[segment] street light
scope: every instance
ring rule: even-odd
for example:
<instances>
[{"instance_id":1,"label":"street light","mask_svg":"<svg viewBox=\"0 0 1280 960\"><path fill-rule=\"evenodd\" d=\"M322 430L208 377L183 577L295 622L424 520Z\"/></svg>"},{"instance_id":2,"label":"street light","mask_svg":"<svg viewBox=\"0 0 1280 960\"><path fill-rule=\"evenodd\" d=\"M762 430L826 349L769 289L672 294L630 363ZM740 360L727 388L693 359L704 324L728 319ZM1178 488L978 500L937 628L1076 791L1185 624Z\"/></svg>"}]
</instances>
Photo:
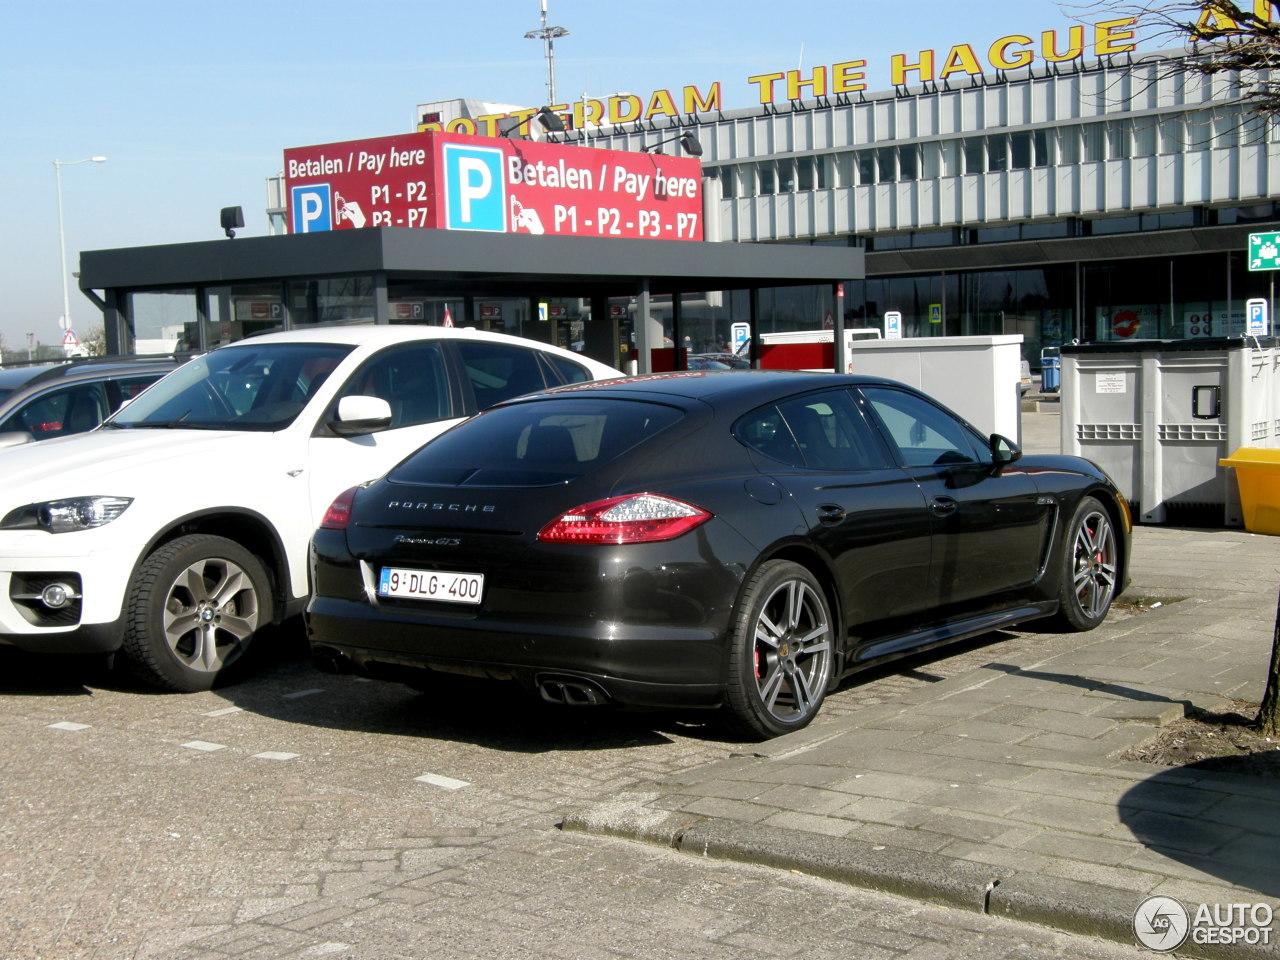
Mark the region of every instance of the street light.
<instances>
[{"instance_id":1,"label":"street light","mask_svg":"<svg viewBox=\"0 0 1280 960\"><path fill-rule=\"evenodd\" d=\"M547 61L548 77L548 104L552 105L556 104L554 54L554 40L569 35L569 31L561 26L547 26L547 5L546 0L540 0L541 25L539 29L529 31L524 34L525 39L540 39L544 41L544 54Z\"/></svg>"},{"instance_id":2,"label":"street light","mask_svg":"<svg viewBox=\"0 0 1280 960\"><path fill-rule=\"evenodd\" d=\"M704 151L700 143L692 133L684 133L641 148L641 152L662 154L661 146L678 140L685 153L694 157L702 156Z\"/></svg>"},{"instance_id":3,"label":"street light","mask_svg":"<svg viewBox=\"0 0 1280 960\"><path fill-rule=\"evenodd\" d=\"M63 315L64 329L70 328L71 324L69 305L69 284L65 246L65 233L64 229L60 170L62 166L71 165L76 165L88 162L99 163L105 162L107 158L103 156L95 156L75 161L67 161L53 160L57 187L57 198L62 277L63 295Z\"/></svg>"}]
</instances>

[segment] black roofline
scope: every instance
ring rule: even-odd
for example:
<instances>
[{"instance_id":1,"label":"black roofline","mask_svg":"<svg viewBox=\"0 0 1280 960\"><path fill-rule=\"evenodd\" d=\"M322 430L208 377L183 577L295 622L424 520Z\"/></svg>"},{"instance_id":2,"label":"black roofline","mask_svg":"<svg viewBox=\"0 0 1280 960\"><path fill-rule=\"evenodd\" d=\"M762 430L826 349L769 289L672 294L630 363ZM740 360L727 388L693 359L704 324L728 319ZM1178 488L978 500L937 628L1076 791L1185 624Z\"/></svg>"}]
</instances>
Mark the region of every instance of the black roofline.
<instances>
[{"instance_id":1,"label":"black roofline","mask_svg":"<svg viewBox=\"0 0 1280 960\"><path fill-rule=\"evenodd\" d=\"M571 291L576 295L631 296L642 279L654 294L832 283L863 278L865 256L860 248L801 245L541 236L464 231L383 227L279 236L244 238L82 252L79 283L82 290L203 285L259 279L385 273L392 278L403 275L472 290Z\"/></svg>"}]
</instances>

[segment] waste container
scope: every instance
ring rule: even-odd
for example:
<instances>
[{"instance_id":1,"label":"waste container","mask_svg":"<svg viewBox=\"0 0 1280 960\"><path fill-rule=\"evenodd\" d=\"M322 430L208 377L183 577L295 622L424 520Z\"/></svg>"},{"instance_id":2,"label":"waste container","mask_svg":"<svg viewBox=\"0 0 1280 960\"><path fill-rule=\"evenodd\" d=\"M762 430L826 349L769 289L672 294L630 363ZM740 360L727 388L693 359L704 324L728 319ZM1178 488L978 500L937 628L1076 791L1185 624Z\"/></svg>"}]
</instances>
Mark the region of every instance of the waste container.
<instances>
[{"instance_id":1,"label":"waste container","mask_svg":"<svg viewBox=\"0 0 1280 960\"><path fill-rule=\"evenodd\" d=\"M1061 361L1059 347L1046 347L1041 350L1041 393L1052 393L1059 392L1061 383Z\"/></svg>"},{"instance_id":2,"label":"waste container","mask_svg":"<svg viewBox=\"0 0 1280 960\"><path fill-rule=\"evenodd\" d=\"M1244 526L1250 532L1280 536L1280 449L1269 449L1243 447L1236 450L1230 457L1219 460L1219 465L1235 469Z\"/></svg>"},{"instance_id":3,"label":"waste container","mask_svg":"<svg viewBox=\"0 0 1280 960\"><path fill-rule=\"evenodd\" d=\"M1134 517L1142 522L1240 526L1243 518L1238 488L1219 461L1240 447L1280 449L1280 341L1275 338L1201 338L1184 340L1155 340L1062 345L1061 350L1062 452L1090 458L1111 475L1130 502Z\"/></svg>"}]
</instances>

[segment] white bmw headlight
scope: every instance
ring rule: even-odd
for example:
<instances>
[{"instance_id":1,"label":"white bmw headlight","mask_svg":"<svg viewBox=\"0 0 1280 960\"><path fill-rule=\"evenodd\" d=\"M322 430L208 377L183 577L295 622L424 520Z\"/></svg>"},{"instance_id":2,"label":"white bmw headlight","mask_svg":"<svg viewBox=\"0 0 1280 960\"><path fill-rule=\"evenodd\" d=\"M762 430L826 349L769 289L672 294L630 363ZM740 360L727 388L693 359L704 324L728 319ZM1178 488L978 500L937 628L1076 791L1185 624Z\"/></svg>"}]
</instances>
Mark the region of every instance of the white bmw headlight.
<instances>
[{"instance_id":1,"label":"white bmw headlight","mask_svg":"<svg viewBox=\"0 0 1280 960\"><path fill-rule=\"evenodd\" d=\"M0 529L41 529L51 533L75 532L102 526L118 518L132 502L132 498L109 496L87 496L30 504L10 512L0 523Z\"/></svg>"}]
</instances>

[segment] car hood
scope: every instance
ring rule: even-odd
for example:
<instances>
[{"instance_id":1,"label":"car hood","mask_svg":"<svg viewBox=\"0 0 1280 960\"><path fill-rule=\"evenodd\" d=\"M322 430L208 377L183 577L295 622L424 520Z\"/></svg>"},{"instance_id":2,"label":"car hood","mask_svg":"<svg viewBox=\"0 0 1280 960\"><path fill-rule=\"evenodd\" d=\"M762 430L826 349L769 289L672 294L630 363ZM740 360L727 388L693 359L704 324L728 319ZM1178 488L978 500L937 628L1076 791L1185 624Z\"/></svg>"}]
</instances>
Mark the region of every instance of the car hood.
<instances>
[{"instance_id":1,"label":"car hood","mask_svg":"<svg viewBox=\"0 0 1280 960\"><path fill-rule=\"evenodd\" d=\"M171 461L178 461L184 474L190 473L193 463L227 464L232 457L237 462L261 462L279 443L279 434L169 429L109 429L22 445L0 451L0 472L5 477L0 499L7 507L38 500L97 494L133 496L143 487L152 488L163 483L171 488L176 478L165 466Z\"/></svg>"}]
</instances>

